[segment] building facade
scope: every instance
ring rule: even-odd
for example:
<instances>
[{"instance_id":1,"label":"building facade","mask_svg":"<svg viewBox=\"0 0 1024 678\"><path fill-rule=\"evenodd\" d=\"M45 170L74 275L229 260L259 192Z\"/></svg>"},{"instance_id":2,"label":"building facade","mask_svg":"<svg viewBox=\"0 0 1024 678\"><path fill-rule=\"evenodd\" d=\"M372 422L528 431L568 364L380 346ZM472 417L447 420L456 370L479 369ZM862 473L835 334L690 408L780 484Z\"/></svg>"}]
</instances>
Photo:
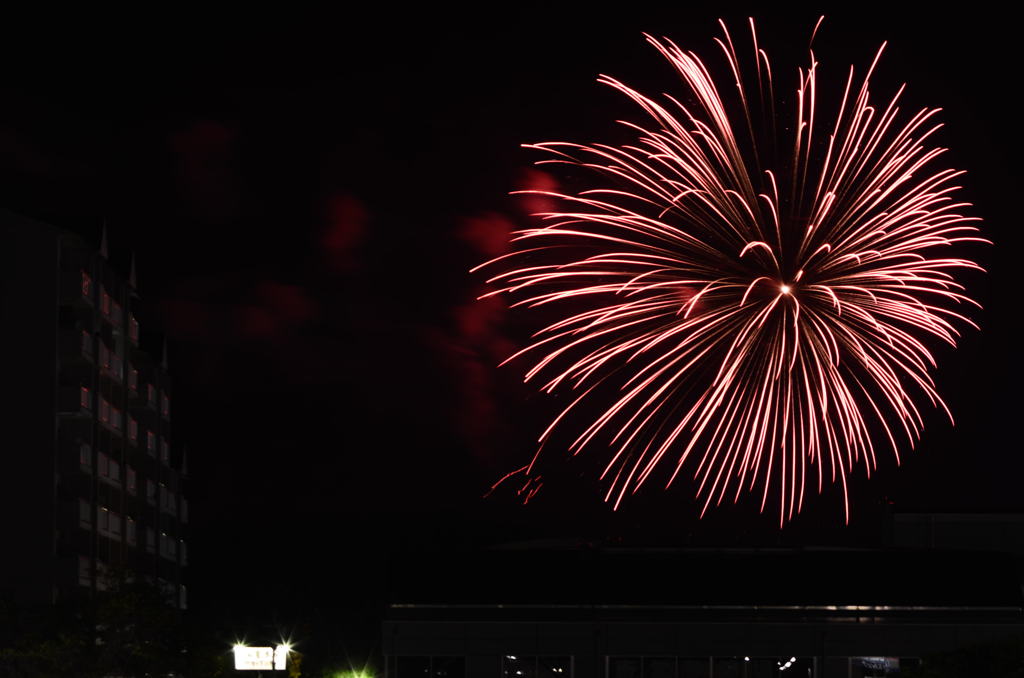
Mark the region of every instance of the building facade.
<instances>
[{"instance_id":1,"label":"building facade","mask_svg":"<svg viewBox=\"0 0 1024 678\"><path fill-rule=\"evenodd\" d=\"M986 532L986 521L944 516L903 519L898 535L914 543L878 548L625 548L505 549L449 554L406 555L392 564L390 601L383 627L382 644L387 678L793 678L877 678L910 675L947 651L1001 652L1024 639L1024 599L1019 564L1012 545L1019 544L1021 520L998 520L990 533L1002 535L1003 547L973 542L969 548L952 537L952 528L967 525L971 536ZM945 548L921 547L917 542L943 541Z\"/></svg>"},{"instance_id":2,"label":"building facade","mask_svg":"<svg viewBox=\"0 0 1024 678\"><path fill-rule=\"evenodd\" d=\"M135 288L134 265L126 278L107 261L105 241L98 251L76 234L0 211L4 247L0 289L3 352L7 357L4 384L5 471L0 476L0 500L9 537L0 566L0 595L25 604L49 603L106 589L122 578L148 581L160 587L168 601L180 609L187 606L186 586L188 505L184 454L171 446L172 387L166 364L140 343L140 300Z\"/></svg>"}]
</instances>

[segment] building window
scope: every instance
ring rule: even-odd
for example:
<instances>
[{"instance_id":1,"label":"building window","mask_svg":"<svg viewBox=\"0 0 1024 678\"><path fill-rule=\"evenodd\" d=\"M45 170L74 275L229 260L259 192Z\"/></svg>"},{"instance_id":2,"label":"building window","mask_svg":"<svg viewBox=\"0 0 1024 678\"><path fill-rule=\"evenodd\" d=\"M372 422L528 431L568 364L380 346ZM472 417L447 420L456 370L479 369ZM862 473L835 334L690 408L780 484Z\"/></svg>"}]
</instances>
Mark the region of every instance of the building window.
<instances>
[{"instance_id":1,"label":"building window","mask_svg":"<svg viewBox=\"0 0 1024 678\"><path fill-rule=\"evenodd\" d=\"M128 385L130 390L136 393L138 385L138 370L133 368L129 362L128 369Z\"/></svg>"},{"instance_id":2,"label":"building window","mask_svg":"<svg viewBox=\"0 0 1024 678\"><path fill-rule=\"evenodd\" d=\"M138 438L138 428L137 421L133 417L129 416L128 419L128 428L127 426L129 441L136 442Z\"/></svg>"},{"instance_id":3,"label":"building window","mask_svg":"<svg viewBox=\"0 0 1024 678\"><path fill-rule=\"evenodd\" d=\"M165 558L171 560L175 560L177 556L177 543L173 537L169 537L166 533L161 532L160 539L160 555Z\"/></svg>"},{"instance_id":4,"label":"building window","mask_svg":"<svg viewBox=\"0 0 1024 678\"><path fill-rule=\"evenodd\" d=\"M91 529L92 525L92 507L91 503L83 499L80 499L79 504L79 516L80 526Z\"/></svg>"},{"instance_id":5,"label":"building window","mask_svg":"<svg viewBox=\"0 0 1024 678\"><path fill-rule=\"evenodd\" d=\"M503 655L501 676L512 678L550 676L572 676L572 658L567 656L545 656ZM639 673L636 678L641 678ZM429 675L437 675L433 673Z\"/></svg>"},{"instance_id":6,"label":"building window","mask_svg":"<svg viewBox=\"0 0 1024 678\"><path fill-rule=\"evenodd\" d=\"M109 463L109 478L117 484L120 480L121 475L120 472L120 465L118 461L111 459Z\"/></svg>"},{"instance_id":7,"label":"building window","mask_svg":"<svg viewBox=\"0 0 1024 678\"><path fill-rule=\"evenodd\" d=\"M399 678L404 678L408 676L428 678L442 677L447 678L465 678L465 658L458 656L398 656L396 662L397 674ZM521 674L517 676L513 673L510 678L534 678L537 674Z\"/></svg>"},{"instance_id":8,"label":"building window","mask_svg":"<svg viewBox=\"0 0 1024 678\"><path fill-rule=\"evenodd\" d=\"M854 678L874 678L900 674L901 670L910 667L910 662L905 661L910 658L901 659L894 657L849 657L849 675Z\"/></svg>"},{"instance_id":9,"label":"building window","mask_svg":"<svg viewBox=\"0 0 1024 678\"><path fill-rule=\"evenodd\" d=\"M131 545L135 545L137 540L137 528L135 520L130 517L125 517L125 528L126 526L125 534L127 543Z\"/></svg>"},{"instance_id":10,"label":"building window","mask_svg":"<svg viewBox=\"0 0 1024 678\"><path fill-rule=\"evenodd\" d=\"M101 339L98 343L99 363L105 369L109 369L110 365L110 352L105 343Z\"/></svg>"},{"instance_id":11,"label":"building window","mask_svg":"<svg viewBox=\"0 0 1024 678\"><path fill-rule=\"evenodd\" d=\"M146 494L147 502L152 505L156 505L157 493L157 489L155 484L152 480L148 479L146 481Z\"/></svg>"},{"instance_id":12,"label":"building window","mask_svg":"<svg viewBox=\"0 0 1024 678\"><path fill-rule=\"evenodd\" d=\"M150 527L146 527L146 548L147 552L151 553L155 553L156 546L156 542L155 531Z\"/></svg>"},{"instance_id":13,"label":"building window","mask_svg":"<svg viewBox=\"0 0 1024 678\"><path fill-rule=\"evenodd\" d=\"M118 302L114 301L111 305L111 314L114 324L118 326L122 325L123 319L123 313L122 308Z\"/></svg>"},{"instance_id":14,"label":"building window","mask_svg":"<svg viewBox=\"0 0 1024 678\"><path fill-rule=\"evenodd\" d=\"M182 565L187 565L187 545L185 540L179 540L179 547Z\"/></svg>"},{"instance_id":15,"label":"building window","mask_svg":"<svg viewBox=\"0 0 1024 678\"><path fill-rule=\"evenodd\" d=\"M110 459L106 453L100 452L98 455L98 471L100 476L105 478L109 476L110 470Z\"/></svg>"},{"instance_id":16,"label":"building window","mask_svg":"<svg viewBox=\"0 0 1024 678\"><path fill-rule=\"evenodd\" d=\"M80 555L78 558L78 580L80 585L86 586L90 586L92 581L91 572L91 559L87 556Z\"/></svg>"},{"instance_id":17,"label":"building window","mask_svg":"<svg viewBox=\"0 0 1024 678\"><path fill-rule=\"evenodd\" d=\"M84 386L80 388L80 404L81 408L86 409L91 409L91 393L88 387Z\"/></svg>"},{"instance_id":18,"label":"building window","mask_svg":"<svg viewBox=\"0 0 1024 678\"><path fill-rule=\"evenodd\" d=\"M187 609L187 593L186 588L183 584L179 589L179 609Z\"/></svg>"},{"instance_id":19,"label":"building window","mask_svg":"<svg viewBox=\"0 0 1024 678\"><path fill-rule=\"evenodd\" d=\"M99 400L99 418L101 422L108 423L110 418L110 405L108 401L100 395Z\"/></svg>"},{"instance_id":20,"label":"building window","mask_svg":"<svg viewBox=\"0 0 1024 678\"><path fill-rule=\"evenodd\" d=\"M80 443L79 448L79 453L80 465L82 469L90 473L92 472L92 447L87 443Z\"/></svg>"},{"instance_id":21,"label":"building window","mask_svg":"<svg viewBox=\"0 0 1024 678\"><path fill-rule=\"evenodd\" d=\"M711 676L710 669L711 661L709 657L678 657L677 662L679 674L688 678L692 676L696 678L708 678Z\"/></svg>"},{"instance_id":22,"label":"building window","mask_svg":"<svg viewBox=\"0 0 1024 678\"><path fill-rule=\"evenodd\" d=\"M156 448L156 438L155 433L151 431L147 431L146 441L146 445L147 453L151 456L155 456Z\"/></svg>"},{"instance_id":23,"label":"building window","mask_svg":"<svg viewBox=\"0 0 1024 678\"><path fill-rule=\"evenodd\" d=\"M147 400L149 405L155 408L157 405L157 392L155 386L152 384L147 384Z\"/></svg>"},{"instance_id":24,"label":"building window","mask_svg":"<svg viewBox=\"0 0 1024 678\"><path fill-rule=\"evenodd\" d=\"M124 380L124 363L122 358L114 352L111 357L111 371L115 379L120 382Z\"/></svg>"},{"instance_id":25,"label":"building window","mask_svg":"<svg viewBox=\"0 0 1024 678\"><path fill-rule=\"evenodd\" d=\"M81 273L81 289L82 295L86 300L91 300L92 282L91 276L90 276L83 270Z\"/></svg>"},{"instance_id":26,"label":"building window","mask_svg":"<svg viewBox=\"0 0 1024 678\"><path fill-rule=\"evenodd\" d=\"M174 493L168 490L165 484L161 483L159 491L160 495L160 509L172 515L176 515L176 501Z\"/></svg>"},{"instance_id":27,"label":"building window","mask_svg":"<svg viewBox=\"0 0 1024 678\"><path fill-rule=\"evenodd\" d=\"M92 337L88 331L82 330L82 342L81 349L83 355L91 359L93 354Z\"/></svg>"},{"instance_id":28,"label":"building window","mask_svg":"<svg viewBox=\"0 0 1024 678\"><path fill-rule=\"evenodd\" d=\"M101 311L105 316L109 316L111 311L111 303L112 299L101 285L100 291L101 290L100 298L101 300Z\"/></svg>"},{"instance_id":29,"label":"building window","mask_svg":"<svg viewBox=\"0 0 1024 678\"><path fill-rule=\"evenodd\" d=\"M707 678L710 665L709 658L698 660L704 663L683 669L684 664L679 664L681 673L677 673L677 657L659 657L607 657L607 678L677 678L677 676ZM541 675L550 675L543 672Z\"/></svg>"},{"instance_id":30,"label":"building window","mask_svg":"<svg viewBox=\"0 0 1024 678\"><path fill-rule=\"evenodd\" d=\"M188 503L186 498L182 497L180 501L181 505L181 511L180 520L183 524L188 522Z\"/></svg>"},{"instance_id":31,"label":"building window","mask_svg":"<svg viewBox=\"0 0 1024 678\"><path fill-rule=\"evenodd\" d=\"M165 418L169 416L169 398L166 393L161 392L161 410L162 414Z\"/></svg>"},{"instance_id":32,"label":"building window","mask_svg":"<svg viewBox=\"0 0 1024 678\"><path fill-rule=\"evenodd\" d=\"M133 314L129 314L129 337L133 342L137 344L139 339L139 325Z\"/></svg>"},{"instance_id":33,"label":"building window","mask_svg":"<svg viewBox=\"0 0 1024 678\"><path fill-rule=\"evenodd\" d=\"M118 430L122 430L122 413L119 409L115 407L111 407L111 423L113 427Z\"/></svg>"},{"instance_id":34,"label":"building window","mask_svg":"<svg viewBox=\"0 0 1024 678\"><path fill-rule=\"evenodd\" d=\"M135 470L131 466L127 466L126 477L127 490L131 495L135 495L137 491L137 479Z\"/></svg>"},{"instance_id":35,"label":"building window","mask_svg":"<svg viewBox=\"0 0 1024 678\"><path fill-rule=\"evenodd\" d=\"M109 537L116 540L120 540L121 534L121 519L119 515L105 507L101 507L98 513L99 521L99 532L105 536Z\"/></svg>"},{"instance_id":36,"label":"building window","mask_svg":"<svg viewBox=\"0 0 1024 678\"><path fill-rule=\"evenodd\" d=\"M161 438L160 445L160 457L161 461L165 464L169 464L169 444L165 438Z\"/></svg>"}]
</instances>

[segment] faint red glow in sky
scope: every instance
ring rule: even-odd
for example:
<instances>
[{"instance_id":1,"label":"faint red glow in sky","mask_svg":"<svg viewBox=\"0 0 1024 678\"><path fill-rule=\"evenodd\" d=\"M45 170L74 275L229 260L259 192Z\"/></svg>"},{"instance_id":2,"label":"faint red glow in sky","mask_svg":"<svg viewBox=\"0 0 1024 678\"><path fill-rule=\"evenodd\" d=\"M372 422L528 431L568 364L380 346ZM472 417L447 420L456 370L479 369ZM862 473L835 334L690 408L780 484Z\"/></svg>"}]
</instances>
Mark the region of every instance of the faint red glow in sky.
<instances>
[{"instance_id":1,"label":"faint red glow in sky","mask_svg":"<svg viewBox=\"0 0 1024 678\"><path fill-rule=\"evenodd\" d=\"M332 272L345 272L353 270L358 262L356 249L365 236L368 222L368 212L363 202L354 196L346 194L330 196L327 202L325 225L321 233L320 244L325 262Z\"/></svg>"}]
</instances>

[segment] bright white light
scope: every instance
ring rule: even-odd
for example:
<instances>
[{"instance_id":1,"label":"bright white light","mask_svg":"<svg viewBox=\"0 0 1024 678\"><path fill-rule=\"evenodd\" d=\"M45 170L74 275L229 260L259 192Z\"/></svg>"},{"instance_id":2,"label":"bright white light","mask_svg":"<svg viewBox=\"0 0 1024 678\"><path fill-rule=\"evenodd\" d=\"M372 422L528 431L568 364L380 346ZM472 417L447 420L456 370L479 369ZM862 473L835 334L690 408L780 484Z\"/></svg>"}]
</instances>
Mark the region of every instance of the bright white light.
<instances>
[{"instance_id":1,"label":"bright white light","mask_svg":"<svg viewBox=\"0 0 1024 678\"><path fill-rule=\"evenodd\" d=\"M791 663L795 662L796 660L795 656L793 657L791 657L789 661Z\"/></svg>"},{"instance_id":2,"label":"bright white light","mask_svg":"<svg viewBox=\"0 0 1024 678\"><path fill-rule=\"evenodd\" d=\"M788 285L783 284L780 289L783 294L789 294L791 290L790 286Z\"/></svg>"},{"instance_id":3,"label":"bright white light","mask_svg":"<svg viewBox=\"0 0 1024 678\"><path fill-rule=\"evenodd\" d=\"M235 670L275 670L275 649L271 647L250 647L237 644L234 648Z\"/></svg>"},{"instance_id":4,"label":"bright white light","mask_svg":"<svg viewBox=\"0 0 1024 678\"><path fill-rule=\"evenodd\" d=\"M744 660L745 661L749 662L750 661L750 657L745 655Z\"/></svg>"},{"instance_id":5,"label":"bright white light","mask_svg":"<svg viewBox=\"0 0 1024 678\"><path fill-rule=\"evenodd\" d=\"M275 647L274 650L274 670L286 670L287 657L291 647L287 644L283 644Z\"/></svg>"}]
</instances>

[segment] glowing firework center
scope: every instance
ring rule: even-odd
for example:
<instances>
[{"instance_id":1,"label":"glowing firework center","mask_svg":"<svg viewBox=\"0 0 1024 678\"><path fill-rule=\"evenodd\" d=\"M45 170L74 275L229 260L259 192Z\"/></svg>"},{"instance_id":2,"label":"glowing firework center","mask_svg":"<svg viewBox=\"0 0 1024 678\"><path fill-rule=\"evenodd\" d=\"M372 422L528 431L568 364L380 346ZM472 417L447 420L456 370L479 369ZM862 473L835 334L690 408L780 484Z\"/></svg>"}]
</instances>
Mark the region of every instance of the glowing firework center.
<instances>
[{"instance_id":1,"label":"glowing firework center","mask_svg":"<svg viewBox=\"0 0 1024 678\"><path fill-rule=\"evenodd\" d=\"M252 647L238 644L233 647L234 661L234 669L239 670L286 670L287 658L291 648L286 644L274 646Z\"/></svg>"}]
</instances>

